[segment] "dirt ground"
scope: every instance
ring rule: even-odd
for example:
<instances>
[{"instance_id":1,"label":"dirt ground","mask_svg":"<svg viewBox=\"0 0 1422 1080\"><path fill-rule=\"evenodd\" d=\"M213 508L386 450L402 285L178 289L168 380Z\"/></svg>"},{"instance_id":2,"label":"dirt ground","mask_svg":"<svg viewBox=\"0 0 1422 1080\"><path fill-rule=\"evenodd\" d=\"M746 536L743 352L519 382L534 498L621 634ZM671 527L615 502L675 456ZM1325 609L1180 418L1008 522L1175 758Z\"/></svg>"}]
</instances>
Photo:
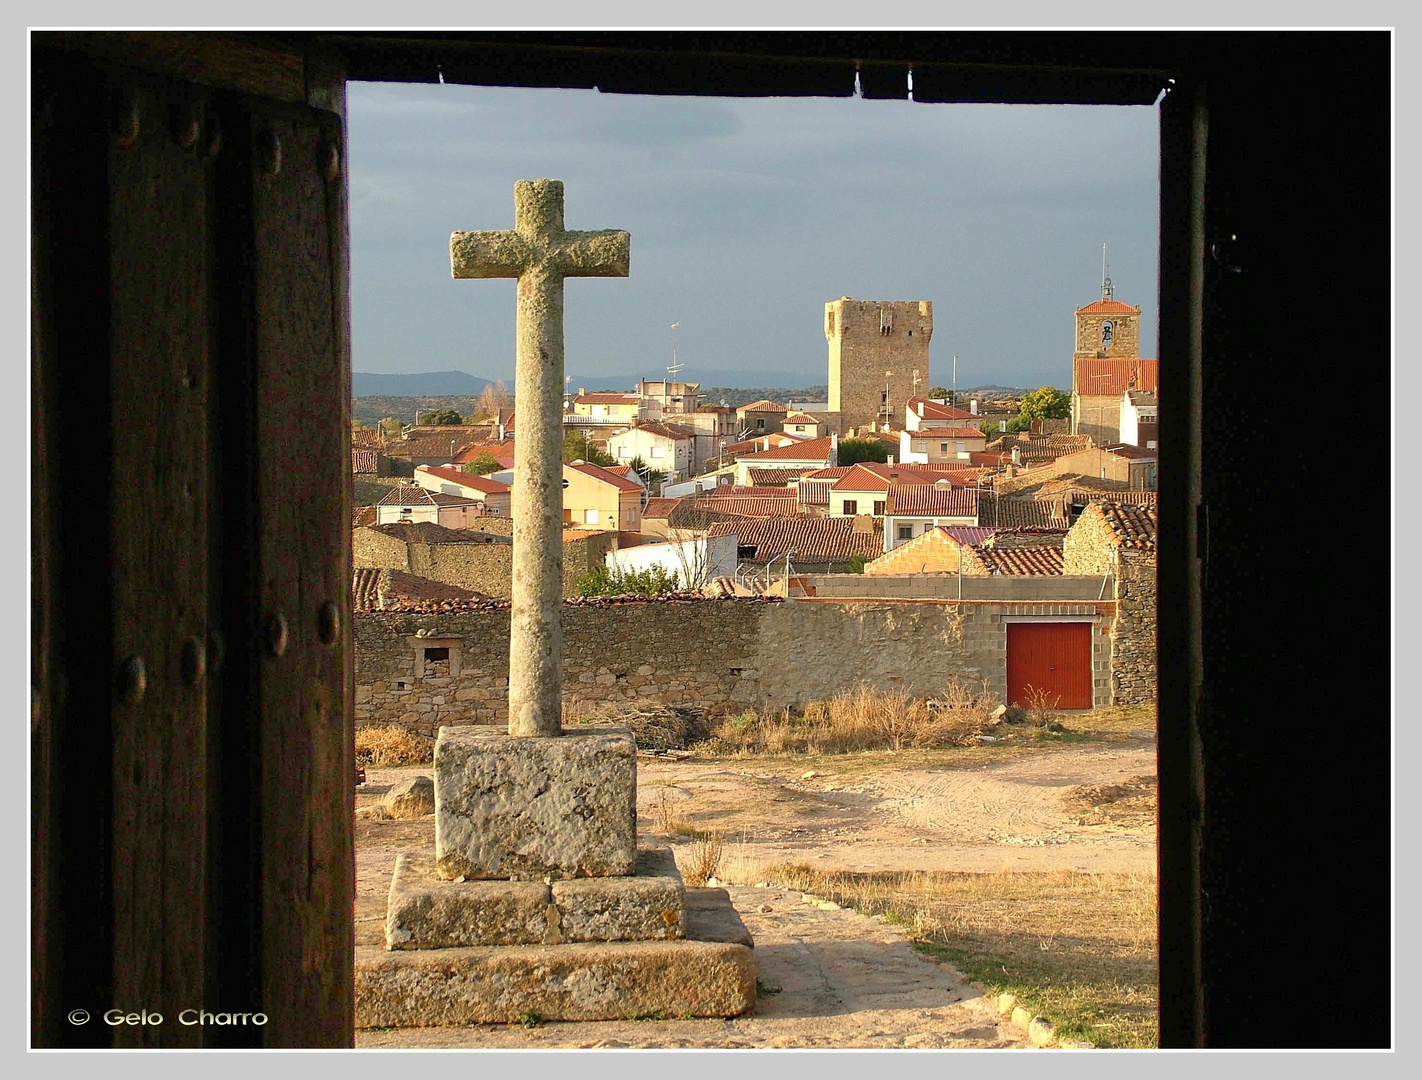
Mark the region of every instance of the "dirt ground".
<instances>
[{"instance_id":1,"label":"dirt ground","mask_svg":"<svg viewBox=\"0 0 1422 1080\"><path fill-rule=\"evenodd\" d=\"M836 870L1150 870L1155 867L1154 733L1138 732L1120 739L1028 749L984 747L961 751L669 760L643 759L638 768L639 829L650 833L666 826L680 857L688 843L676 830L716 830L727 835L720 876L753 936L762 982L782 992L763 995L751 1013L733 1020L647 1021L590 1024L356 1031L358 1047L979 1047L1020 1047L1027 1042L957 973L919 958L898 929L852 911L821 907L781 888L755 888L763 866L791 861ZM433 851L433 819L387 821L357 818L357 936L383 921L385 898L398 852L418 848ZM357 792L357 807L376 803L391 784L432 768L367 769L368 783Z\"/></svg>"}]
</instances>

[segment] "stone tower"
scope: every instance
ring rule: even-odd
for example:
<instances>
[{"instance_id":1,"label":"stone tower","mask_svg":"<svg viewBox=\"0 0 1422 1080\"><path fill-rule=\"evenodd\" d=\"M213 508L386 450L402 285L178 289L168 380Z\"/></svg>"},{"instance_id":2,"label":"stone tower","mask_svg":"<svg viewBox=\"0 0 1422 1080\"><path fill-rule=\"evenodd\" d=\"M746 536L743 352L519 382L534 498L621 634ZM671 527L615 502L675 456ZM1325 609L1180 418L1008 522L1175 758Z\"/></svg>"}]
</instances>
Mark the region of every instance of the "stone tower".
<instances>
[{"instance_id":1,"label":"stone tower","mask_svg":"<svg viewBox=\"0 0 1422 1080\"><path fill-rule=\"evenodd\" d=\"M889 417L897 428L903 425L904 408L910 396L926 394L930 383L929 344L934 329L931 301L866 301L845 297L825 304L825 333L829 348L828 362L829 412L838 413L840 434L851 428L866 428L875 421Z\"/></svg>"},{"instance_id":2,"label":"stone tower","mask_svg":"<svg viewBox=\"0 0 1422 1080\"><path fill-rule=\"evenodd\" d=\"M1103 274L1101 299L1076 310L1075 315L1076 330L1074 359L1088 358L1107 359L1139 357L1140 305L1133 306L1114 300L1111 279Z\"/></svg>"}]
</instances>

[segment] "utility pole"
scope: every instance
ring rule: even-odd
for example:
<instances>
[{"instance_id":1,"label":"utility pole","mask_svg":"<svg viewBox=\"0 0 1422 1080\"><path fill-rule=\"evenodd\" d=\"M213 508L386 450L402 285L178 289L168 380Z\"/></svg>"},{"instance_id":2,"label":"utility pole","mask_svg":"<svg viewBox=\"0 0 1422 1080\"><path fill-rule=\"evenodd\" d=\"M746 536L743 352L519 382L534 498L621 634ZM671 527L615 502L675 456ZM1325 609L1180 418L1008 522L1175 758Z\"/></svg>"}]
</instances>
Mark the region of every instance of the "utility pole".
<instances>
[{"instance_id":1,"label":"utility pole","mask_svg":"<svg viewBox=\"0 0 1422 1080\"><path fill-rule=\"evenodd\" d=\"M956 354L954 354L952 360L952 388L950 404L956 408Z\"/></svg>"}]
</instances>

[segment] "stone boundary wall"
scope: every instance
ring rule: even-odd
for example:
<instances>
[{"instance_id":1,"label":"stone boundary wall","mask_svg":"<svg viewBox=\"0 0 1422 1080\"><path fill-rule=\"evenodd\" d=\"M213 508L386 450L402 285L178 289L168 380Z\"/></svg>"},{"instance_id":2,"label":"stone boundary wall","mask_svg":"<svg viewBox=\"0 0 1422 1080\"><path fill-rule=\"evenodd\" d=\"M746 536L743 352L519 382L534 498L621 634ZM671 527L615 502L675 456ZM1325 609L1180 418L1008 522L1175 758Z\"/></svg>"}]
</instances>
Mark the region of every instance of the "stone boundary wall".
<instances>
[{"instance_id":1,"label":"stone boundary wall","mask_svg":"<svg viewBox=\"0 0 1422 1080\"><path fill-rule=\"evenodd\" d=\"M1110 705L1112 640L1103 631L1112 624L1115 603L980 603L865 601L766 602L731 600L673 601L563 607L565 701L581 705L649 699L702 709L713 719L751 707L761 709L798 708L864 683L880 690L902 689L920 697L936 694L955 678L1003 695L1006 690L1006 621L1010 617L1090 616L1093 621L1093 673L1095 705ZM507 723L509 611L505 610L433 614L357 613L353 619L357 724L394 722L428 736L442 724ZM448 658L425 651L448 648Z\"/></svg>"},{"instance_id":2,"label":"stone boundary wall","mask_svg":"<svg viewBox=\"0 0 1422 1080\"><path fill-rule=\"evenodd\" d=\"M994 576L965 574L962 579L962 600L1072 600L1095 602L1115 599L1115 583L1108 577L1096 576ZM959 582L957 574L931 574L847 574L803 575L807 586L814 589L816 598L830 597L852 599L908 599L921 598L950 600L959 598Z\"/></svg>"},{"instance_id":3,"label":"stone boundary wall","mask_svg":"<svg viewBox=\"0 0 1422 1080\"><path fill-rule=\"evenodd\" d=\"M1112 703L1119 705L1153 702L1157 700L1157 594L1156 561L1141 553L1123 550L1120 560L1120 596L1119 613L1112 630Z\"/></svg>"}]
</instances>

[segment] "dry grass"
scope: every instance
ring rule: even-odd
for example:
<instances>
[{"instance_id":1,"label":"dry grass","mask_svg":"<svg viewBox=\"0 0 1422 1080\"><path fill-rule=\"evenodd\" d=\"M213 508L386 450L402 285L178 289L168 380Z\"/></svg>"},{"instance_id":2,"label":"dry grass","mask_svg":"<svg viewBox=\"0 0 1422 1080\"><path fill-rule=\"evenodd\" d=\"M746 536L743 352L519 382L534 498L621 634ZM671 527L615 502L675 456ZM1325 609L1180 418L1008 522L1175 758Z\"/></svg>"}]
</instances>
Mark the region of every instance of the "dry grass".
<instances>
[{"instance_id":1,"label":"dry grass","mask_svg":"<svg viewBox=\"0 0 1422 1080\"><path fill-rule=\"evenodd\" d=\"M991 713L999 701L985 689L954 681L934 700L918 699L901 690L878 690L863 684L825 701L811 703L799 716L786 709L778 713L757 714L753 709L722 722L713 733L713 748L739 752L766 753L840 753L869 750L933 749L969 745L990 725Z\"/></svg>"},{"instance_id":2,"label":"dry grass","mask_svg":"<svg viewBox=\"0 0 1422 1080\"><path fill-rule=\"evenodd\" d=\"M668 798L666 786L659 787L657 798L651 803L650 812L656 831L667 837L690 834L692 831L687 821L674 801Z\"/></svg>"},{"instance_id":3,"label":"dry grass","mask_svg":"<svg viewBox=\"0 0 1422 1080\"><path fill-rule=\"evenodd\" d=\"M666 750L683 750L707 738L710 733L704 711L672 705L651 699L594 704L581 702L575 697L563 699L563 727L586 726L625 726L632 730L639 749Z\"/></svg>"},{"instance_id":4,"label":"dry grass","mask_svg":"<svg viewBox=\"0 0 1422 1080\"><path fill-rule=\"evenodd\" d=\"M682 873L684 882L689 887L704 887L712 878L717 878L725 848L724 834L712 830L695 834L690 844L678 852L678 866Z\"/></svg>"},{"instance_id":5,"label":"dry grass","mask_svg":"<svg viewBox=\"0 0 1422 1080\"><path fill-rule=\"evenodd\" d=\"M1024 1006L1054 1020L1061 1036L1113 1047L1153 1047L1157 1040L1156 877L1154 873L1008 872L977 874L946 872L872 873L822 872L799 864L754 870L783 887L811 892L906 927L921 951L950 962L970 978L997 992L1016 993Z\"/></svg>"},{"instance_id":6,"label":"dry grass","mask_svg":"<svg viewBox=\"0 0 1422 1080\"><path fill-rule=\"evenodd\" d=\"M379 726L365 726L355 728L355 760L357 764L369 767L386 767L433 764L433 740L413 734L396 724Z\"/></svg>"}]
</instances>

